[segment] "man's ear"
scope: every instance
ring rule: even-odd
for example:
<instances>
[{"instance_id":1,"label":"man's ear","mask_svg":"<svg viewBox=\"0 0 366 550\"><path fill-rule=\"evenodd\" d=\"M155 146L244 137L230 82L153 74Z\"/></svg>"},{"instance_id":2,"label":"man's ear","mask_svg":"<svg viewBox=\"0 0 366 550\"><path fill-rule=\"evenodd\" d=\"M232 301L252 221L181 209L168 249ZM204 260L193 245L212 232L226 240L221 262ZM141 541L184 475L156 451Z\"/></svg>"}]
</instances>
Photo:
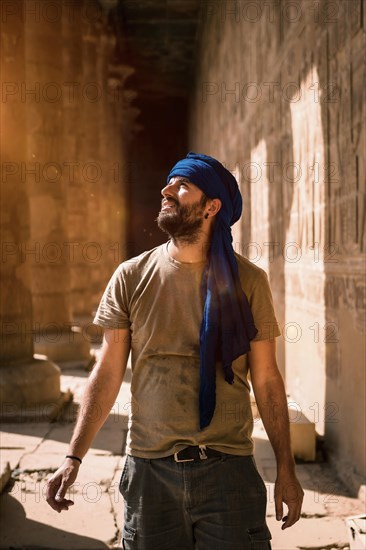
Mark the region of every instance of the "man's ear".
<instances>
[{"instance_id":1,"label":"man's ear","mask_svg":"<svg viewBox=\"0 0 366 550\"><path fill-rule=\"evenodd\" d=\"M209 213L213 216L217 214L221 208L222 204L221 200L217 198L213 199L210 199L210 204L208 209Z\"/></svg>"}]
</instances>

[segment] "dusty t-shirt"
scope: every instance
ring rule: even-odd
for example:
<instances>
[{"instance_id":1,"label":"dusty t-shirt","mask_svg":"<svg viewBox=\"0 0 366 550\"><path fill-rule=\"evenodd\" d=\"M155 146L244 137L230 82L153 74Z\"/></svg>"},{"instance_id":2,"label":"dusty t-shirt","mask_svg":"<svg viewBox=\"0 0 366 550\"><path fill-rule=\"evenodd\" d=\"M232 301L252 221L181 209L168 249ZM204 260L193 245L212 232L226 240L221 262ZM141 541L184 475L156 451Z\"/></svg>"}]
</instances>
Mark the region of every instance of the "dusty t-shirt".
<instances>
[{"instance_id":1,"label":"dusty t-shirt","mask_svg":"<svg viewBox=\"0 0 366 550\"><path fill-rule=\"evenodd\" d=\"M203 308L200 286L204 263L182 263L169 256L166 243L125 262L117 268L106 288L94 320L95 324L108 328L130 328L132 340L131 345L132 378L131 383L132 401L130 411L127 453L141 458L156 458L170 455L190 445L206 445L214 449L231 454L246 455L254 453L252 437L253 421L250 403L246 356L241 356L233 362L234 384L230 385L225 380L222 368L218 363L216 378L216 409L210 425L200 432L199 425L199 388L200 374L199 337ZM241 284L248 299L258 332L255 340L269 339L281 334L275 317L270 289L266 272L236 253Z\"/></svg>"}]
</instances>

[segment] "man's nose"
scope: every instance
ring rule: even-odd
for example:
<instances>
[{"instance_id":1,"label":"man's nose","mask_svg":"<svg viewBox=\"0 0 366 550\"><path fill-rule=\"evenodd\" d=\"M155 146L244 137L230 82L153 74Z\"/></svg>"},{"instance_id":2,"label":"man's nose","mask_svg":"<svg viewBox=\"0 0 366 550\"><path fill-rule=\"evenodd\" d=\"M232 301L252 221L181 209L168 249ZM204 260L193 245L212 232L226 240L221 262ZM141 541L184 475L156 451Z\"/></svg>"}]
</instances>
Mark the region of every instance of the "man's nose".
<instances>
[{"instance_id":1,"label":"man's nose","mask_svg":"<svg viewBox=\"0 0 366 550\"><path fill-rule=\"evenodd\" d=\"M174 196L175 186L175 184L167 184L161 191L161 193L164 198L167 196Z\"/></svg>"}]
</instances>

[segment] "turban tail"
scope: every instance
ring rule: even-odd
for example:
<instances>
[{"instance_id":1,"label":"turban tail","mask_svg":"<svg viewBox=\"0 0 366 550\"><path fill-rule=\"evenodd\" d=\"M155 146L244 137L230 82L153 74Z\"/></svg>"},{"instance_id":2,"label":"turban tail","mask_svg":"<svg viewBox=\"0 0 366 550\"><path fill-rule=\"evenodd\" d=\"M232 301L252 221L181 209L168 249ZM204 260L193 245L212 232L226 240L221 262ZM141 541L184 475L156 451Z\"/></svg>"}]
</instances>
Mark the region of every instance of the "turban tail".
<instances>
[{"instance_id":1,"label":"turban tail","mask_svg":"<svg viewBox=\"0 0 366 550\"><path fill-rule=\"evenodd\" d=\"M178 162L169 173L167 181L176 176L186 177L210 198L220 198L222 205L216 216L207 262L202 277L201 288L204 304L203 315L200 332L200 394L199 398L200 428L202 429L209 425L214 413L216 401L216 363L221 362L225 375L225 380L231 384L235 381L231 364L236 358L250 351L250 342L255 336L257 332L247 298L241 287L238 268L232 244L231 226L240 218L242 209L242 198L235 178L223 165L213 158L202 154L189 153L186 158Z\"/></svg>"}]
</instances>

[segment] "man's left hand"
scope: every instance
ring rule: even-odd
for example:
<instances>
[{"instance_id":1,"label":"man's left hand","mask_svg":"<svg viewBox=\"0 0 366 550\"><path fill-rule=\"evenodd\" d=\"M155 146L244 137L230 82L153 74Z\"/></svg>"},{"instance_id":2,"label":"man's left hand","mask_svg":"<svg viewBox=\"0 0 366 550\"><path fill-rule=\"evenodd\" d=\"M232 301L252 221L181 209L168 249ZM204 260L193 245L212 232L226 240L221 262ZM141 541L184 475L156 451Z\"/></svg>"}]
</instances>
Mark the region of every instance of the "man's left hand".
<instances>
[{"instance_id":1,"label":"man's left hand","mask_svg":"<svg viewBox=\"0 0 366 550\"><path fill-rule=\"evenodd\" d=\"M304 492L295 474L292 473L286 472L278 472L275 484L275 500L276 518L279 522L281 520L284 522L281 528L283 530L295 524L300 518L302 504L304 496ZM283 517L283 503L287 504L288 510L287 515Z\"/></svg>"}]
</instances>

